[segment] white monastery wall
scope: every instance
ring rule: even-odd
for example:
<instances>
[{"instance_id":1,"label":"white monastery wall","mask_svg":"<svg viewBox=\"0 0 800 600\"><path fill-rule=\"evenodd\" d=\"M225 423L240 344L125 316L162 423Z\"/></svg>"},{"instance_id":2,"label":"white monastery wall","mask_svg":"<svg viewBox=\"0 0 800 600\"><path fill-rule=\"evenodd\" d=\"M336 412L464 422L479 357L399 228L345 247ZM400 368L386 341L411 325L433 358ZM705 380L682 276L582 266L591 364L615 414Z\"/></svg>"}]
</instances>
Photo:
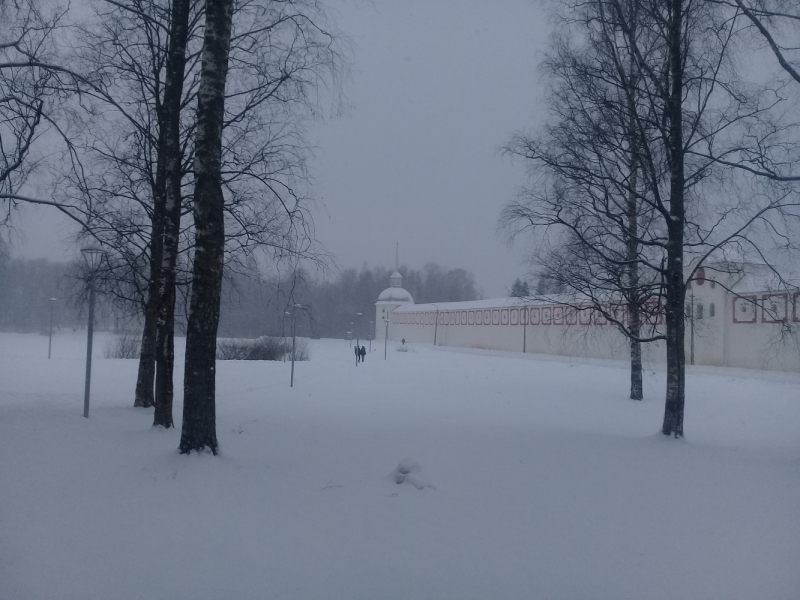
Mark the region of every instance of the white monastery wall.
<instances>
[{"instance_id":1,"label":"white monastery wall","mask_svg":"<svg viewBox=\"0 0 800 600\"><path fill-rule=\"evenodd\" d=\"M471 302L416 305L406 304L396 306L390 311L389 339L393 341L404 339L410 343L434 343L445 346L468 347L591 358L628 360L629 344L626 338L598 312L544 303L524 303L518 299L502 298ZM719 285L713 287L706 281L706 286L695 285L686 301L694 304L694 319L687 319L686 342L686 362L690 363L692 338L690 325L694 324L694 364L800 372L800 349L796 341L800 328L800 292L774 293L732 294ZM665 362L665 342L644 345L645 361ZM384 337L382 326L375 337ZM656 323L656 329L663 329L663 323Z\"/></svg>"}]
</instances>

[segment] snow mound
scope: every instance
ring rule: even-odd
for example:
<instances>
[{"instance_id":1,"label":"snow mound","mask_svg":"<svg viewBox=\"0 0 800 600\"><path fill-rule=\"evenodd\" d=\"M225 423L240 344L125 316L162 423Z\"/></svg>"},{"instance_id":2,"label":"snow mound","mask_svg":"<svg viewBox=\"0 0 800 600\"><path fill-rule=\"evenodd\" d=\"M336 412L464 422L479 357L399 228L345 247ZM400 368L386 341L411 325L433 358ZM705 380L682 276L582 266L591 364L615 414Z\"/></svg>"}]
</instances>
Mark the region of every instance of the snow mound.
<instances>
[{"instance_id":1,"label":"snow mound","mask_svg":"<svg viewBox=\"0 0 800 600\"><path fill-rule=\"evenodd\" d=\"M389 478L397 484L408 484L413 485L416 489L421 490L427 487L436 490L436 488L422 472L421 468L418 462L408 458L401 461L395 469L390 473Z\"/></svg>"}]
</instances>

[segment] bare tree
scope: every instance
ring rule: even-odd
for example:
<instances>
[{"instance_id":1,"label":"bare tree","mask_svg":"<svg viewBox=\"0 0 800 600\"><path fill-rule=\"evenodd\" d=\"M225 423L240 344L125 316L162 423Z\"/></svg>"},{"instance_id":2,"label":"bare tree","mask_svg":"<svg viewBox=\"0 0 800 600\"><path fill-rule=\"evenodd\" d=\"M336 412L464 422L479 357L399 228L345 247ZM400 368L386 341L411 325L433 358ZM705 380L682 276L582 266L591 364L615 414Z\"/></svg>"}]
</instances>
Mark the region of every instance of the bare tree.
<instances>
[{"instance_id":1,"label":"bare tree","mask_svg":"<svg viewBox=\"0 0 800 600\"><path fill-rule=\"evenodd\" d=\"M60 115L60 107L68 95L64 90L64 84L71 76L67 70L51 67L56 51L56 38L63 26L66 8L43 8L34 0L0 0L0 22L4 23L0 31L0 198L3 202L0 224L7 223L15 206L20 203L28 203L54 206L81 225L85 222L81 212L59 204L52 199L36 197L25 193L25 185L30 175L49 151L49 145L62 134L56 121Z\"/></svg>"},{"instance_id":2,"label":"bare tree","mask_svg":"<svg viewBox=\"0 0 800 600\"><path fill-rule=\"evenodd\" d=\"M547 231L565 249L555 271L568 273L564 283L605 311L604 315L634 340L638 337L612 310L614 294L621 298L632 281L630 266L635 263L645 307L653 298L665 317L666 329L649 330L649 337L638 335L639 341L666 340L667 384L663 434L682 438L685 395L684 312L686 285L694 277L686 257L695 269L712 257L749 248L763 254L764 239L755 233L795 216L796 206L789 194L764 187L732 158L749 146L778 145L769 135L770 111L784 101L772 88L742 83L731 60L741 31L741 13L719 10L716 4L683 0L599 0L568 5L568 22L579 35L559 48L552 64L560 82L556 89L556 118L541 142L531 137L518 137L510 147L531 162L534 175L542 178L506 210L505 218L521 227Z\"/></svg>"},{"instance_id":3,"label":"bare tree","mask_svg":"<svg viewBox=\"0 0 800 600\"><path fill-rule=\"evenodd\" d=\"M640 400L643 396L641 343L665 339L663 334L650 327L646 333L642 331L643 316L651 322L662 293L658 252L650 249L654 232L652 196L638 182L640 178L639 139L636 115L645 108L638 84L638 67L633 48L637 40L638 2L628 0L619 6L632 26L625 32L613 15L615 7L593 2L570 14L567 27L556 39L543 66L553 82L552 114L556 117L544 136L517 134L506 150L533 162L536 182L504 210L503 220L516 236L524 227L548 228L555 244L536 253L533 266L560 297L549 299L569 304L577 311L590 305L630 339L631 367L630 398ZM640 133L653 138L652 127ZM585 41L575 43L576 33Z\"/></svg>"},{"instance_id":4,"label":"bare tree","mask_svg":"<svg viewBox=\"0 0 800 600\"><path fill-rule=\"evenodd\" d=\"M224 203L222 173L222 135L224 116L225 91L232 24L233 0L207 0L205 31L200 86L198 93L194 209L196 238L191 301L187 334L184 382L184 405L180 449L182 454L207 450L217 454L215 410L216 338L219 317L224 258Z\"/></svg>"},{"instance_id":5,"label":"bare tree","mask_svg":"<svg viewBox=\"0 0 800 600\"><path fill-rule=\"evenodd\" d=\"M189 213L192 197L193 115L185 109L193 104L197 93L201 5L190 4L184 92L181 101L179 153L165 148L167 126L171 121L168 99L168 28L176 26L165 6L148 0L132 0L132 4L99 3L96 22L87 26L82 55L89 69L94 64L112 83L101 90L89 90L98 105L81 124L86 163L104 165L87 176L86 169L72 169L70 190L96 211L93 233L118 250L111 261L120 268L113 273L119 298L130 292L136 305L144 307L145 321L135 404L169 406L171 394L172 343L176 286L186 286L191 278L192 223L180 220ZM267 253L274 259L297 255L319 261L310 212L305 165L308 149L301 126L315 100L314 89L327 80L336 85L340 58L336 40L323 25L327 19L317 3L298 1L276 3L248 2L236 5L231 52L231 77L228 83L223 138L223 181L226 191L226 267L246 271L255 252ZM170 410L156 410L156 424L171 424ZM180 167L180 187L175 177L168 179L166 166ZM170 202L171 212L165 213L168 193L184 202ZM164 371L160 376L153 396L153 377L155 371ZM154 369L154 355L159 355L158 369ZM169 164L169 156L181 157ZM95 117L102 112L105 123Z\"/></svg>"}]
</instances>

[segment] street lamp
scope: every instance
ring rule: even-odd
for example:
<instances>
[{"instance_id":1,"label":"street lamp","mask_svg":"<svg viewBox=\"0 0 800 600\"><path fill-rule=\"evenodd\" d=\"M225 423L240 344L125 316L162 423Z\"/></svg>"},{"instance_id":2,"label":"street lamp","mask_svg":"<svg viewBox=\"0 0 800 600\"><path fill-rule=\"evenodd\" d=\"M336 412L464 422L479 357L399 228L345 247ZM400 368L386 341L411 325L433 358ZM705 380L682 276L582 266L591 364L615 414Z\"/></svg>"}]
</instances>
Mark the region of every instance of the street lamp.
<instances>
[{"instance_id":1,"label":"street lamp","mask_svg":"<svg viewBox=\"0 0 800 600\"><path fill-rule=\"evenodd\" d=\"M359 335L358 336L359 333L357 329L356 330L355 329L356 333L357 348L360 348ZM356 315L357 317L361 317L364 315L360 312L357 312ZM358 318L357 321L359 321Z\"/></svg>"},{"instance_id":2,"label":"street lamp","mask_svg":"<svg viewBox=\"0 0 800 600\"><path fill-rule=\"evenodd\" d=\"M290 388L293 387L294 371L295 354L296 334L296 317L297 309L303 309L303 306L299 304L294 304L292 314L292 336L293 340L292 344L291 365L291 369Z\"/></svg>"},{"instance_id":3,"label":"street lamp","mask_svg":"<svg viewBox=\"0 0 800 600\"><path fill-rule=\"evenodd\" d=\"M439 308L437 304L435 303L431 303L432 305L436 307L435 320L434 341L434 346L436 346L437 338L438 327L439 315Z\"/></svg>"},{"instance_id":4,"label":"street lamp","mask_svg":"<svg viewBox=\"0 0 800 600\"><path fill-rule=\"evenodd\" d=\"M354 328L354 324L352 321L350 324L350 332L348 332L350 335L350 346L352 349L353 332L355 331Z\"/></svg>"},{"instance_id":5,"label":"street lamp","mask_svg":"<svg viewBox=\"0 0 800 600\"><path fill-rule=\"evenodd\" d=\"M290 313L287 311L285 311L282 317L282 336L283 346L282 344L283 362L287 361L286 360L286 347L285 324L285 320L286 316L290 316Z\"/></svg>"},{"instance_id":6,"label":"street lamp","mask_svg":"<svg viewBox=\"0 0 800 600\"><path fill-rule=\"evenodd\" d=\"M50 303L50 319L49 332L48 355L48 361L51 357L52 337L53 323L54 305L57 299L53 297L49 299Z\"/></svg>"},{"instance_id":7,"label":"street lamp","mask_svg":"<svg viewBox=\"0 0 800 600\"><path fill-rule=\"evenodd\" d=\"M374 321L370 321L370 329L368 333L369 333L370 337L369 342L370 344L369 351L372 352L371 343L374 337Z\"/></svg>"},{"instance_id":8,"label":"street lamp","mask_svg":"<svg viewBox=\"0 0 800 600\"><path fill-rule=\"evenodd\" d=\"M84 417L88 419L89 413L89 409L92 351L95 298L95 275L106 253L102 248L96 247L87 247L80 250L89 269L88 277L89 291L89 307L87 341L87 352L84 403Z\"/></svg>"},{"instance_id":9,"label":"street lamp","mask_svg":"<svg viewBox=\"0 0 800 600\"><path fill-rule=\"evenodd\" d=\"M386 361L387 355L388 336L389 322L388 315L384 315L383 320L385 324L385 339L384 358Z\"/></svg>"}]
</instances>

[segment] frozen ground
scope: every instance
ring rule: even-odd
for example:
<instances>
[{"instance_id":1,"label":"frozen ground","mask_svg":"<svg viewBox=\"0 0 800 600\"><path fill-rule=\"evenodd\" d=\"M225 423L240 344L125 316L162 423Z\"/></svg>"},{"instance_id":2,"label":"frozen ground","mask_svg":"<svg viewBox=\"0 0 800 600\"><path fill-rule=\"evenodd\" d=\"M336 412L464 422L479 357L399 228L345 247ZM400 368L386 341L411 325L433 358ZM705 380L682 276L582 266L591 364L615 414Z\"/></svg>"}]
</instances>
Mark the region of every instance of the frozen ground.
<instances>
[{"instance_id":1,"label":"frozen ground","mask_svg":"<svg viewBox=\"0 0 800 600\"><path fill-rule=\"evenodd\" d=\"M505 354L416 347L402 354L392 346L384 363L382 346L357 367L347 341L312 341L310 362L296 365L296 388L288 389L289 363L224 362L219 364L217 417L221 456L178 456L181 389L176 391L176 430L152 430L151 411L131 408L137 362L102 358L103 340L96 342L91 419L82 418L84 337L65 333L54 338L54 358L47 361L47 337L0 334L0 596L3 600L488 599L568 599L797 600L800 587L800 376L708 369L689 372L685 441L669 440L658 434L663 410L664 373L647 373L645 402L626 399L627 371L616 365L591 365Z\"/></svg>"}]
</instances>

